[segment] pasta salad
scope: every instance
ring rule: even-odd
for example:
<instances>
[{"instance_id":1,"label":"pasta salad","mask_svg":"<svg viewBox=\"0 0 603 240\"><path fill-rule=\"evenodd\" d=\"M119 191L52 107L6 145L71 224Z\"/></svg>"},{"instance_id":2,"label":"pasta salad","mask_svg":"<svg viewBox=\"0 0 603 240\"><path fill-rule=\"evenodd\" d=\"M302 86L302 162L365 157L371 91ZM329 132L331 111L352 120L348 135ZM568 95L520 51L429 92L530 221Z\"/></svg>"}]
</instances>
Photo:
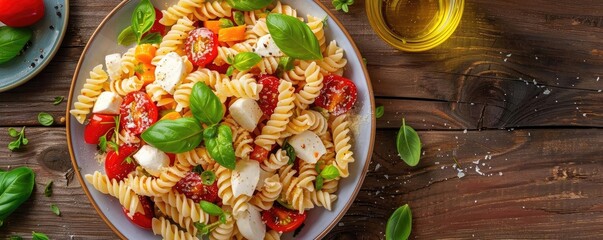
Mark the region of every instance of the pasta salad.
<instances>
[{"instance_id":1,"label":"pasta salad","mask_svg":"<svg viewBox=\"0 0 603 240\"><path fill-rule=\"evenodd\" d=\"M87 182L100 192L117 198L126 217L138 226L149 229L166 239L200 239L206 234L211 239L279 239L282 233L294 231L304 223L308 210L320 206L330 211L337 198L339 179L349 177L348 165L354 161L348 115L357 98L357 89L353 82L342 76L347 62L342 48L325 37L323 16L299 16L294 8L279 1L265 0L250 1L236 0L219 1L182 0L164 10L155 9L149 0L141 0L132 14L131 25L124 29L118 37L118 44L130 47L126 52L106 55L105 62L92 69L70 113L80 124L85 124L84 139L86 143L98 145L98 158L106 169L85 175Z\"/></svg>"}]
</instances>

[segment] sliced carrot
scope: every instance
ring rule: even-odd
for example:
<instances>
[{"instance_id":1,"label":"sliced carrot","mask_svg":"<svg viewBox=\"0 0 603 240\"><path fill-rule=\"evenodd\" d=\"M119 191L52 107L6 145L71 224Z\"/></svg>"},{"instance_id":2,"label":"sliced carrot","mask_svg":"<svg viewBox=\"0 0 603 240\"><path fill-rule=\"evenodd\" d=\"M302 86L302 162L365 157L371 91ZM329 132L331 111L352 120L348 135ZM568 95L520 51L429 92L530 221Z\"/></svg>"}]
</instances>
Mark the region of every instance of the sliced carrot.
<instances>
[{"instance_id":1,"label":"sliced carrot","mask_svg":"<svg viewBox=\"0 0 603 240\"><path fill-rule=\"evenodd\" d=\"M224 28L219 30L218 39L221 42L237 42L245 40L245 33L246 27L247 26L244 25L240 26L232 27L228 28Z\"/></svg>"},{"instance_id":2,"label":"sliced carrot","mask_svg":"<svg viewBox=\"0 0 603 240\"><path fill-rule=\"evenodd\" d=\"M135 52L135 58L139 61L143 63L147 63L150 64L152 60L155 56L157 48L154 46L150 44L141 44L136 47Z\"/></svg>"},{"instance_id":3,"label":"sliced carrot","mask_svg":"<svg viewBox=\"0 0 603 240\"><path fill-rule=\"evenodd\" d=\"M209 20L204 22L204 27L217 34L218 34L220 29L221 29L220 25L221 25L219 20Z\"/></svg>"},{"instance_id":4,"label":"sliced carrot","mask_svg":"<svg viewBox=\"0 0 603 240\"><path fill-rule=\"evenodd\" d=\"M149 63L140 63L136 69L136 75L139 79L143 80L144 84L146 85L155 81L155 66Z\"/></svg>"},{"instance_id":5,"label":"sliced carrot","mask_svg":"<svg viewBox=\"0 0 603 240\"><path fill-rule=\"evenodd\" d=\"M181 118L181 117L180 113L176 112L177 111L174 111L170 112L164 115L160 120L166 120L164 119L175 120Z\"/></svg>"}]
</instances>

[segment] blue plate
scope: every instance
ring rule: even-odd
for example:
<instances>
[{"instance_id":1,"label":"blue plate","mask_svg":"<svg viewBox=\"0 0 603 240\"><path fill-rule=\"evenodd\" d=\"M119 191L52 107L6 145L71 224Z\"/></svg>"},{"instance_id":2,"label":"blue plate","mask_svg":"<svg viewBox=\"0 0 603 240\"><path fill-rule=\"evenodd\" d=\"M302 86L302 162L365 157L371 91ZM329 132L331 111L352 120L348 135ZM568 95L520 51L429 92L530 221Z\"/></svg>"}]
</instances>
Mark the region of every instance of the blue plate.
<instances>
[{"instance_id":1,"label":"blue plate","mask_svg":"<svg viewBox=\"0 0 603 240\"><path fill-rule=\"evenodd\" d=\"M31 44L22 55L18 56L6 63L0 65L0 92L6 91L22 84L31 79L43 70L54 56L58 50L65 34L69 15L69 4L68 0L44 0L45 8L45 15L39 22L30 27L33 31L33 36L31 40Z\"/></svg>"}]
</instances>

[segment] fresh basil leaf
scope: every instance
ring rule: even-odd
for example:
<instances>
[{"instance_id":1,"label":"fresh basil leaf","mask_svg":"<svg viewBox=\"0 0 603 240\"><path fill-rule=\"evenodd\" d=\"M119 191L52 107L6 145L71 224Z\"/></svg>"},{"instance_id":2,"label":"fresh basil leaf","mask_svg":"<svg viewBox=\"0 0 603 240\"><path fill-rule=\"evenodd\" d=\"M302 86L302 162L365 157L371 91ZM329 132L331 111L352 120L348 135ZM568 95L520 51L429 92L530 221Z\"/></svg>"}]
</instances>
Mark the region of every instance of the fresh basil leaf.
<instances>
[{"instance_id":1,"label":"fresh basil leaf","mask_svg":"<svg viewBox=\"0 0 603 240\"><path fill-rule=\"evenodd\" d=\"M43 112L42 112L38 114L38 121L41 125L46 126L50 126L54 123L54 119L53 116L47 113Z\"/></svg>"},{"instance_id":2,"label":"fresh basil leaf","mask_svg":"<svg viewBox=\"0 0 603 240\"><path fill-rule=\"evenodd\" d=\"M226 224L228 216L228 214L226 213L224 213L220 215L219 218L219 219L222 224Z\"/></svg>"},{"instance_id":3,"label":"fresh basil leaf","mask_svg":"<svg viewBox=\"0 0 603 240\"><path fill-rule=\"evenodd\" d=\"M199 203L202 210L210 215L215 216L219 216L223 214L224 212L220 207L210 202L203 200L201 200L200 203Z\"/></svg>"},{"instance_id":4,"label":"fresh basil leaf","mask_svg":"<svg viewBox=\"0 0 603 240\"><path fill-rule=\"evenodd\" d=\"M30 198L35 182L35 175L31 168L25 167L19 167L7 172L0 172L0 226L2 226L4 220L24 202Z\"/></svg>"},{"instance_id":5,"label":"fresh basil leaf","mask_svg":"<svg viewBox=\"0 0 603 240\"><path fill-rule=\"evenodd\" d=\"M64 101L64 96L58 96L54 98L53 105L57 105L61 103L62 103L63 99Z\"/></svg>"},{"instance_id":6,"label":"fresh basil leaf","mask_svg":"<svg viewBox=\"0 0 603 240\"><path fill-rule=\"evenodd\" d=\"M230 19L226 18L222 18L220 19L219 20L220 24L220 28L227 28L234 27L234 24Z\"/></svg>"},{"instance_id":7,"label":"fresh basil leaf","mask_svg":"<svg viewBox=\"0 0 603 240\"><path fill-rule=\"evenodd\" d=\"M10 236L9 240L21 240L24 239L20 236L16 235L11 235L13 236Z\"/></svg>"},{"instance_id":8,"label":"fresh basil leaf","mask_svg":"<svg viewBox=\"0 0 603 240\"><path fill-rule=\"evenodd\" d=\"M262 57L255 53L251 52L241 52L235 56L232 64L237 70L241 71L245 71L249 70L256 65L261 62L262 58Z\"/></svg>"},{"instance_id":9,"label":"fresh basil leaf","mask_svg":"<svg viewBox=\"0 0 603 240\"><path fill-rule=\"evenodd\" d=\"M51 204L50 206L51 210L56 216L60 216L61 212L60 214L60 210L55 204Z\"/></svg>"},{"instance_id":10,"label":"fresh basil leaf","mask_svg":"<svg viewBox=\"0 0 603 240\"><path fill-rule=\"evenodd\" d=\"M324 182L324 177L323 179L322 175L317 175L315 181L315 189L316 191L320 191L322 189Z\"/></svg>"},{"instance_id":11,"label":"fresh basil leaf","mask_svg":"<svg viewBox=\"0 0 603 240\"><path fill-rule=\"evenodd\" d=\"M304 23L297 18L281 14L269 14L267 18L267 27L273 39L280 50L290 57L303 60L321 60L322 56L318 40L308 25Z\"/></svg>"},{"instance_id":12,"label":"fresh basil leaf","mask_svg":"<svg viewBox=\"0 0 603 240\"><path fill-rule=\"evenodd\" d=\"M212 125L216 124L220 122L224 114L224 109L222 104L219 99L209 87L202 82L197 82L193 87L190 98L190 108L192 112L194 117L199 121L208 125Z\"/></svg>"},{"instance_id":13,"label":"fresh basil leaf","mask_svg":"<svg viewBox=\"0 0 603 240\"><path fill-rule=\"evenodd\" d=\"M410 235L412 226L412 214L409 206L406 204L398 208L390 217L386 225L386 233L385 231L386 240L403 240L407 239Z\"/></svg>"},{"instance_id":14,"label":"fresh basil leaf","mask_svg":"<svg viewBox=\"0 0 603 240\"><path fill-rule=\"evenodd\" d=\"M282 56L280 60L279 61L278 68L279 68L283 71L289 71L293 69L294 67L294 63L295 59L287 56L283 57Z\"/></svg>"},{"instance_id":15,"label":"fresh basil leaf","mask_svg":"<svg viewBox=\"0 0 603 240\"><path fill-rule=\"evenodd\" d=\"M205 129L204 128L203 137L205 139L215 138L217 136L218 132L218 126L216 125L212 126L211 126Z\"/></svg>"},{"instance_id":16,"label":"fresh basil leaf","mask_svg":"<svg viewBox=\"0 0 603 240\"><path fill-rule=\"evenodd\" d=\"M19 132L17 131L13 128L9 128L8 130L9 136L13 137L17 137L19 136Z\"/></svg>"},{"instance_id":17,"label":"fresh basil leaf","mask_svg":"<svg viewBox=\"0 0 603 240\"><path fill-rule=\"evenodd\" d=\"M205 170L207 171L203 171L200 176L204 185L211 185L215 182L216 178L216 176L214 172L210 170Z\"/></svg>"},{"instance_id":18,"label":"fresh basil leaf","mask_svg":"<svg viewBox=\"0 0 603 240\"><path fill-rule=\"evenodd\" d=\"M231 170L235 168L236 162L233 144L232 136L232 132L229 126L221 125L218 128L218 135L214 138L205 138L205 144L209 154L214 160L222 166Z\"/></svg>"},{"instance_id":19,"label":"fresh basil leaf","mask_svg":"<svg viewBox=\"0 0 603 240\"><path fill-rule=\"evenodd\" d=\"M132 27L133 26L128 26L118 35L118 39L117 40L118 44L124 46L128 46L132 44L137 42L136 34L133 32Z\"/></svg>"},{"instance_id":20,"label":"fresh basil leaf","mask_svg":"<svg viewBox=\"0 0 603 240\"><path fill-rule=\"evenodd\" d=\"M0 27L0 64L7 62L17 56L23 48L31 38L33 34L32 30L29 28L15 28L4 26L6 27Z\"/></svg>"},{"instance_id":21,"label":"fresh basil leaf","mask_svg":"<svg viewBox=\"0 0 603 240\"><path fill-rule=\"evenodd\" d=\"M242 12L238 11L234 11L233 14L233 18L238 27L245 24L244 14Z\"/></svg>"},{"instance_id":22,"label":"fresh basil leaf","mask_svg":"<svg viewBox=\"0 0 603 240\"><path fill-rule=\"evenodd\" d=\"M104 135L99 138L99 143L98 145L101 152L103 153L107 152L107 142L106 135Z\"/></svg>"},{"instance_id":23,"label":"fresh basil leaf","mask_svg":"<svg viewBox=\"0 0 603 240\"><path fill-rule=\"evenodd\" d=\"M243 11L249 11L258 10L263 8L267 6L273 2L273 0L227 0L227 3L235 9Z\"/></svg>"},{"instance_id":24,"label":"fresh basil leaf","mask_svg":"<svg viewBox=\"0 0 603 240\"><path fill-rule=\"evenodd\" d=\"M339 170L334 166L332 165L330 165L326 167L321 171L320 175L327 180L331 180L336 178L340 176Z\"/></svg>"},{"instance_id":25,"label":"fresh basil leaf","mask_svg":"<svg viewBox=\"0 0 603 240\"><path fill-rule=\"evenodd\" d=\"M286 141L283 145L283 149L285 150L287 155L289 158L288 165L293 164L296 158L296 153L294 148L287 142Z\"/></svg>"},{"instance_id":26,"label":"fresh basil leaf","mask_svg":"<svg viewBox=\"0 0 603 240\"><path fill-rule=\"evenodd\" d=\"M405 125L405 119L402 119L403 123L397 135L396 143L399 156L410 166L416 166L420 159L421 148L421 144L420 139L417 133L412 127Z\"/></svg>"},{"instance_id":27,"label":"fresh basil leaf","mask_svg":"<svg viewBox=\"0 0 603 240\"><path fill-rule=\"evenodd\" d=\"M52 185L53 185L53 181L51 179L51 181L47 183L45 187L44 194L47 197L51 197L53 192Z\"/></svg>"},{"instance_id":28,"label":"fresh basil leaf","mask_svg":"<svg viewBox=\"0 0 603 240\"><path fill-rule=\"evenodd\" d=\"M49 240L49 238L46 234L40 233L34 231L33 233L32 231L32 239L35 240Z\"/></svg>"},{"instance_id":29,"label":"fresh basil leaf","mask_svg":"<svg viewBox=\"0 0 603 240\"><path fill-rule=\"evenodd\" d=\"M201 124L196 120L192 118L181 118L174 120L162 120L157 122L142 133L142 139L147 143L157 148L162 151L172 153L181 153L189 151L195 148L201 143L203 130Z\"/></svg>"},{"instance_id":30,"label":"fresh basil leaf","mask_svg":"<svg viewBox=\"0 0 603 240\"><path fill-rule=\"evenodd\" d=\"M384 114L384 106L382 105L377 107L376 107L375 111L375 115L376 119L377 119L381 118Z\"/></svg>"},{"instance_id":31,"label":"fresh basil leaf","mask_svg":"<svg viewBox=\"0 0 603 240\"><path fill-rule=\"evenodd\" d=\"M136 38L139 42L144 34L151 29L156 17L154 8L152 4L149 0L141 0L139 4L136 7L132 15L131 24L132 30L135 34Z\"/></svg>"},{"instance_id":32,"label":"fresh basil leaf","mask_svg":"<svg viewBox=\"0 0 603 240\"><path fill-rule=\"evenodd\" d=\"M162 37L160 33L158 33L154 32L156 33L151 33L147 34L141 39L140 44L160 44L162 40Z\"/></svg>"}]
</instances>

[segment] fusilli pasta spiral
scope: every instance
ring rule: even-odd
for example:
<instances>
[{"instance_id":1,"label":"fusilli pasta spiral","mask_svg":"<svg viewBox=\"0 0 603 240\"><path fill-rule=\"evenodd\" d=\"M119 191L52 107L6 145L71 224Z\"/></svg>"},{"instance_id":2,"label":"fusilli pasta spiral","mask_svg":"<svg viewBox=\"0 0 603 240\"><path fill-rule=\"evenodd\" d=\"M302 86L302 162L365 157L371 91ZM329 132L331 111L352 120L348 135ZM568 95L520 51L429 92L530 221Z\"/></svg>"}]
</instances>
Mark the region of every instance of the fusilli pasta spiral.
<instances>
[{"instance_id":1,"label":"fusilli pasta spiral","mask_svg":"<svg viewBox=\"0 0 603 240\"><path fill-rule=\"evenodd\" d=\"M341 177L345 178L349 176L349 172L348 165L350 162L354 162L353 153L350 149L351 149L350 139L349 132L349 123L347 119L347 114L343 114L332 120L331 127L335 147L336 157L335 161L333 165L339 170Z\"/></svg>"},{"instance_id":2,"label":"fusilli pasta spiral","mask_svg":"<svg viewBox=\"0 0 603 240\"><path fill-rule=\"evenodd\" d=\"M321 90L323 87L323 76L320 72L320 68L317 66L316 62L311 62L308 66L305 71L306 83L303 88L300 92L295 94L296 98L295 99L295 104L298 108L302 109L306 109L310 104L314 103L315 99L319 95Z\"/></svg>"},{"instance_id":3,"label":"fusilli pasta spiral","mask_svg":"<svg viewBox=\"0 0 603 240\"><path fill-rule=\"evenodd\" d=\"M246 98L257 100L259 99L259 93L262 89L262 85L257 83L255 79L252 74L242 74L242 75L232 79L232 80L225 79L221 84L216 84L216 91L218 95L227 97Z\"/></svg>"},{"instance_id":4,"label":"fusilli pasta spiral","mask_svg":"<svg viewBox=\"0 0 603 240\"><path fill-rule=\"evenodd\" d=\"M152 64L155 65L167 54L171 52L176 52L183 56L183 50L184 40L188 37L188 33L196 28L192 25L195 23L187 17L184 17L179 19L175 25L173 25L169 32L164 36L156 52L155 56L152 60Z\"/></svg>"},{"instance_id":5,"label":"fusilli pasta spiral","mask_svg":"<svg viewBox=\"0 0 603 240\"><path fill-rule=\"evenodd\" d=\"M133 215L133 213L144 213L144 211L137 195L131 189L126 182L122 181L118 181L114 179L110 180L108 176L104 175L98 171L91 175L89 174L85 175L86 180L96 189L101 193L108 194L115 197L119 200L120 204L129 210L129 214Z\"/></svg>"},{"instance_id":6,"label":"fusilli pasta spiral","mask_svg":"<svg viewBox=\"0 0 603 240\"><path fill-rule=\"evenodd\" d=\"M80 93L77 98L79 100L74 104L74 108L70 112L76 119L79 122L83 124L86 119L87 115L90 111L101 92L103 88L103 84L107 81L108 77L107 73L102 69L102 64L96 66L90 73L90 77L86 79L86 81Z\"/></svg>"},{"instance_id":7,"label":"fusilli pasta spiral","mask_svg":"<svg viewBox=\"0 0 603 240\"><path fill-rule=\"evenodd\" d=\"M285 130L290 118L293 114L292 111L295 106L293 102L295 98L293 94L293 88L291 83L286 81L281 81L278 88L279 92L278 100L278 104L266 125L262 128L261 135L257 136L255 140L255 144L259 146L269 150L272 146L280 137L281 132Z\"/></svg>"},{"instance_id":8,"label":"fusilli pasta spiral","mask_svg":"<svg viewBox=\"0 0 603 240\"><path fill-rule=\"evenodd\" d=\"M197 8L193 13L197 20L206 21L209 19L221 18L226 17L230 17L232 14L232 8L226 1L220 0L214 1L208 1L202 4L202 6Z\"/></svg>"},{"instance_id":9,"label":"fusilli pasta spiral","mask_svg":"<svg viewBox=\"0 0 603 240\"><path fill-rule=\"evenodd\" d=\"M264 180L264 185L260 191L251 198L250 203L261 209L265 210L269 210L273 205L274 201L276 201L280 196L282 188L278 174L275 174L270 177Z\"/></svg>"},{"instance_id":10,"label":"fusilli pasta spiral","mask_svg":"<svg viewBox=\"0 0 603 240\"><path fill-rule=\"evenodd\" d=\"M152 218L152 230L155 235L161 235L164 239L177 240L198 240L198 238L194 236L190 233L180 230L177 226L170 223L167 219L162 217L158 218Z\"/></svg>"},{"instance_id":11,"label":"fusilli pasta spiral","mask_svg":"<svg viewBox=\"0 0 603 240\"><path fill-rule=\"evenodd\" d=\"M185 217L179 213L178 209L174 207L173 207L166 203L160 198L155 197L154 199L155 205L163 214L169 217L182 228L187 230L190 233L194 235L197 233L197 230L192 219L189 217Z\"/></svg>"},{"instance_id":12,"label":"fusilli pasta spiral","mask_svg":"<svg viewBox=\"0 0 603 240\"><path fill-rule=\"evenodd\" d=\"M201 222L206 224L209 220L209 215L200 208L199 204L195 203L192 199L189 199L184 195L172 190L168 194L164 194L159 197L161 200L171 206L176 208L180 214L184 217L189 217L195 222Z\"/></svg>"},{"instance_id":13,"label":"fusilli pasta spiral","mask_svg":"<svg viewBox=\"0 0 603 240\"><path fill-rule=\"evenodd\" d=\"M129 93L134 92L139 90L143 87L144 83L144 81L140 79L136 76L132 76L132 77L124 79L118 79L111 81L110 86L110 91L116 93L121 96L125 96Z\"/></svg>"},{"instance_id":14,"label":"fusilli pasta spiral","mask_svg":"<svg viewBox=\"0 0 603 240\"><path fill-rule=\"evenodd\" d=\"M174 25L177 21L179 19L186 16L190 16L195 10L197 8L201 7L205 0L179 0L178 3L170 7L166 10L162 10L163 17L158 21L162 24L166 26L170 26Z\"/></svg>"}]
</instances>

